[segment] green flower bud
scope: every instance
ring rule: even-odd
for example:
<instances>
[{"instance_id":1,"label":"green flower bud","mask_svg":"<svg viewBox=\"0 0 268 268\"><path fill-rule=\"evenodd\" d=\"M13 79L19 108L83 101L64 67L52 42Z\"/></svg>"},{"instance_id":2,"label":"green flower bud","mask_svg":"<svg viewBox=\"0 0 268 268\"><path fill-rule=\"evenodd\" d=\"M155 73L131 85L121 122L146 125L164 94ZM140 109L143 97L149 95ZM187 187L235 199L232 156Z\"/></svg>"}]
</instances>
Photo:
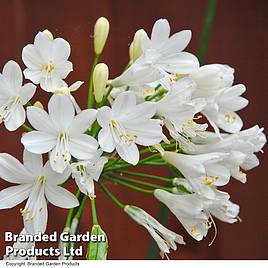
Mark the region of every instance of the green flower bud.
<instances>
[{"instance_id":1,"label":"green flower bud","mask_svg":"<svg viewBox=\"0 0 268 268\"><path fill-rule=\"evenodd\" d=\"M109 30L109 21L104 17L100 17L96 22L94 28L94 49L96 54L101 54L105 45L108 36Z\"/></svg>"},{"instance_id":2,"label":"green flower bud","mask_svg":"<svg viewBox=\"0 0 268 268\"><path fill-rule=\"evenodd\" d=\"M107 65L103 63L100 63L96 65L93 73L93 82L95 99L97 103L101 102L103 98L109 75L109 70Z\"/></svg>"}]
</instances>

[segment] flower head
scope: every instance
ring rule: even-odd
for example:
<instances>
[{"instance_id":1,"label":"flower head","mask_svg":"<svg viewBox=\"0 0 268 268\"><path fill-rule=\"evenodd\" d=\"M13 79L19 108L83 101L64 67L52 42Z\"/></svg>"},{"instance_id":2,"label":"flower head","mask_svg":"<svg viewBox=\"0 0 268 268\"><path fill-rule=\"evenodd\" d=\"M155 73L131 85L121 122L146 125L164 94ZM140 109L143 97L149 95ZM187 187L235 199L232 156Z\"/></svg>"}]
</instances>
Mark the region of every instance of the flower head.
<instances>
[{"instance_id":1,"label":"flower head","mask_svg":"<svg viewBox=\"0 0 268 268\"><path fill-rule=\"evenodd\" d=\"M191 31L187 30L176 33L170 37L170 25L166 19L160 19L154 23L152 31L151 38L150 40L146 34L141 41L143 54L120 76L112 81L114 86L130 85L128 86L142 85L159 80L165 77L170 73L188 74L199 68L199 63L196 57L189 53L183 51L190 41L191 37Z\"/></svg>"},{"instance_id":2,"label":"flower head","mask_svg":"<svg viewBox=\"0 0 268 268\"><path fill-rule=\"evenodd\" d=\"M127 205L126 207L125 205L124 211L135 221L139 224L146 228L147 230L156 242L160 250L160 254L162 258L166 255L170 253L169 249L171 248L172 249L176 251L177 247L176 243L181 244L185 244L183 237L170 230L166 228L162 225L150 215L146 212L138 207L132 206Z\"/></svg>"},{"instance_id":3,"label":"flower head","mask_svg":"<svg viewBox=\"0 0 268 268\"><path fill-rule=\"evenodd\" d=\"M29 107L27 110L27 117L31 125L37 130L24 134L21 141L27 150L33 153L40 154L49 152L49 155L51 166L56 172L63 172L67 166L68 166L72 156L80 160L86 160L94 158L94 154L97 152L98 144L94 138L88 135L84 134L95 120L97 111L93 109L84 110L76 116L73 105L68 97L63 94L57 94L52 96L48 104L48 113L42 109L35 107Z\"/></svg>"},{"instance_id":4,"label":"flower head","mask_svg":"<svg viewBox=\"0 0 268 268\"><path fill-rule=\"evenodd\" d=\"M25 115L25 111L23 107L33 96L36 90L36 85L35 87L32 83L28 83L22 86L23 78L22 73L20 68L18 64L14 61L9 61L4 66L2 74L0 74L0 123L4 122L5 126L9 131L13 131L17 129L24 124L26 116Z\"/></svg>"},{"instance_id":5,"label":"flower head","mask_svg":"<svg viewBox=\"0 0 268 268\"><path fill-rule=\"evenodd\" d=\"M150 146L157 144L163 139L162 129L159 120L151 119L154 115L156 111L155 103L150 102L146 102L137 105L135 93L131 92L122 92L115 100L111 108L106 106L99 109L98 111L97 118L98 122L102 128L98 135L98 139L101 149L106 152L111 152L115 149L123 160L134 165L138 164L139 158L139 151L137 145Z\"/></svg>"},{"instance_id":6,"label":"flower head","mask_svg":"<svg viewBox=\"0 0 268 268\"><path fill-rule=\"evenodd\" d=\"M43 167L43 160L41 155L31 153L26 150L24 150L23 165L15 158L8 154L4 153L0 154L0 177L9 182L19 184L19 185L8 187L0 192L0 208L2 209L11 208L19 204L28 198L24 209L20 209L26 231L31 234L36 234L40 232L44 233L46 229L48 216L47 205L47 201L58 207L67 208L75 207L79 205L77 198L71 193L60 186L64 182L67 180L70 174L70 170L66 168L65 172L60 174L55 172L51 169L50 163L48 161Z\"/></svg>"},{"instance_id":7,"label":"flower head","mask_svg":"<svg viewBox=\"0 0 268 268\"><path fill-rule=\"evenodd\" d=\"M22 55L23 61L27 68L23 71L26 78L30 80L36 84L40 84L41 88L46 91L50 92L54 80L61 80L66 78L67 76L73 69L72 63L68 59L70 55L70 47L69 43L65 40L61 38L53 39L53 36L48 34L45 32L39 32L35 37L33 44L29 44L23 48Z\"/></svg>"}]
</instances>

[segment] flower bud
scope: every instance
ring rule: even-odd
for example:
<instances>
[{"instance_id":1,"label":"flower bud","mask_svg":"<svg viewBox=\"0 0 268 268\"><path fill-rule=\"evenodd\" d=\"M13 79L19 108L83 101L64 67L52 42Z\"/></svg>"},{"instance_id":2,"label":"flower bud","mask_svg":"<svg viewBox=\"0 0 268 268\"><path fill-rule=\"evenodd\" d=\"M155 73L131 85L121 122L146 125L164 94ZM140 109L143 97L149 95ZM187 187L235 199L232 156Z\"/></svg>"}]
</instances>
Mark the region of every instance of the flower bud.
<instances>
[{"instance_id":1,"label":"flower bud","mask_svg":"<svg viewBox=\"0 0 268 268\"><path fill-rule=\"evenodd\" d=\"M100 17L96 22L94 28L94 49L96 54L101 54L103 49L106 42L109 31L109 21L104 17Z\"/></svg>"},{"instance_id":2,"label":"flower bud","mask_svg":"<svg viewBox=\"0 0 268 268\"><path fill-rule=\"evenodd\" d=\"M36 101L33 106L43 109L44 109L44 108L43 104L39 101Z\"/></svg>"},{"instance_id":3,"label":"flower bud","mask_svg":"<svg viewBox=\"0 0 268 268\"><path fill-rule=\"evenodd\" d=\"M100 63L96 65L96 66L93 73L93 82L95 99L97 103L101 102L103 98L105 90L109 75L109 70L107 65L103 63Z\"/></svg>"},{"instance_id":4,"label":"flower bud","mask_svg":"<svg viewBox=\"0 0 268 268\"><path fill-rule=\"evenodd\" d=\"M91 234L92 235L96 236L98 239L98 241L94 242L91 241L88 246L87 259L90 260L106 260L107 256L108 248L108 242L107 237L105 233L99 225L93 225L92 229Z\"/></svg>"},{"instance_id":5,"label":"flower bud","mask_svg":"<svg viewBox=\"0 0 268 268\"><path fill-rule=\"evenodd\" d=\"M135 59L132 58L134 57L133 52L133 42L132 42L129 47L129 58L131 62Z\"/></svg>"},{"instance_id":6,"label":"flower bud","mask_svg":"<svg viewBox=\"0 0 268 268\"><path fill-rule=\"evenodd\" d=\"M142 45L142 41L147 35L147 34L144 29L140 29L135 33L133 41L133 59L134 61L141 56L142 52L142 48L141 43Z\"/></svg>"},{"instance_id":7,"label":"flower bud","mask_svg":"<svg viewBox=\"0 0 268 268\"><path fill-rule=\"evenodd\" d=\"M45 34L49 37L50 40L53 40L54 39L53 34L48 30L46 29L42 32Z\"/></svg>"}]
</instances>

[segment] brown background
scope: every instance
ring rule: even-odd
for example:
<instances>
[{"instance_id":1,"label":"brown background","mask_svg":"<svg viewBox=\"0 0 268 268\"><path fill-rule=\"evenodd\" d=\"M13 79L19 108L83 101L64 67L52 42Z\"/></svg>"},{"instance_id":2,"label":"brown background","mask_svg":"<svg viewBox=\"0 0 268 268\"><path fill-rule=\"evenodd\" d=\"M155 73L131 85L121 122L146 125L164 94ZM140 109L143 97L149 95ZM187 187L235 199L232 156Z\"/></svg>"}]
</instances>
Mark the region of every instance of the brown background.
<instances>
[{"instance_id":1,"label":"brown background","mask_svg":"<svg viewBox=\"0 0 268 268\"><path fill-rule=\"evenodd\" d=\"M23 66L21 60L21 51L23 46L31 42L38 31L47 28L53 32L55 36L59 35L68 40L72 47L71 59L74 64L74 72L68 77L68 81L72 82L78 79L86 81L85 85L76 95L81 106L86 107L87 82L90 65L92 61L92 31L95 20L100 16L106 16L112 24L108 42L102 60L110 66L111 77L118 75L126 64L128 59L128 46L132 39L134 32L141 27L150 32L153 22L160 17L167 18L170 22L173 32L185 29L193 29L193 38L188 50L192 52L196 52L207 1L203 0L195 1L191 0L147 1L129 0L99 1L78 1L62 0L58 1L14 0L2 0L0 4L0 63L1 67L10 59L16 60ZM213 30L211 36L206 59L206 63L226 63L236 68L236 82L245 84L248 90L245 95L250 101L249 106L240 113L244 119L245 127L250 127L257 123L263 126L267 125L267 75L268 65L267 50L268 44L267 31L268 23L267 10L268 4L266 0L259 1L241 0L237 1L227 0L219 1ZM262 166L249 172L249 179L247 184L243 185L233 180L226 188L231 194L233 200L241 205L241 211L242 223L231 225L217 222L219 233L216 241L212 247L207 247L213 232L204 241L197 243L187 236L181 226L173 216L169 216L168 226L186 237L187 245L170 255L174 259L238 259L242 258L251 259L267 259L268 233L267 198L268 184L266 174L267 156L259 154ZM146 254L149 240L149 236L144 229L137 225L112 204L98 189L97 196L98 213L101 224L108 234L110 244L109 259L142 259ZM140 205L155 216L160 206L152 197L134 193L123 188L112 187L123 202ZM18 233L23 225L18 210L24 205L20 205L14 209L1 211L0 218L1 249L0 253L2 257L4 250L3 233L7 230ZM9 133L1 125L0 130L0 152L9 152L20 159L22 154L22 147L19 142L21 132ZM48 233L56 230L60 231L65 221L66 211L50 206L49 211ZM81 232L87 231L91 226L91 219L88 206L81 225ZM39 91L35 98L44 102L48 99L48 94ZM7 183L0 181L1 188L7 187ZM167 174L166 170L161 170L163 175Z\"/></svg>"}]
</instances>

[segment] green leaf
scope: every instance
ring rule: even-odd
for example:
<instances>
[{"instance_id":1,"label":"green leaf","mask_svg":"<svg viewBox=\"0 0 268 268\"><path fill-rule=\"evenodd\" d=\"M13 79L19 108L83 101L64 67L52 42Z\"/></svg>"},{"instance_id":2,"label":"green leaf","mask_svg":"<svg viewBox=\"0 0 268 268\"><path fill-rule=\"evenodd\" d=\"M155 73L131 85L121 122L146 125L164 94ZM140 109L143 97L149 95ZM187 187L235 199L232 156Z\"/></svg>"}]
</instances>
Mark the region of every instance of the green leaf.
<instances>
[{"instance_id":1,"label":"green leaf","mask_svg":"<svg viewBox=\"0 0 268 268\"><path fill-rule=\"evenodd\" d=\"M106 260L108 251L108 242L107 237L105 233L101 228L99 225L93 225L91 233L92 240L94 240L89 243L88 247L87 258L89 260ZM97 238L95 239L92 238Z\"/></svg>"}]
</instances>

